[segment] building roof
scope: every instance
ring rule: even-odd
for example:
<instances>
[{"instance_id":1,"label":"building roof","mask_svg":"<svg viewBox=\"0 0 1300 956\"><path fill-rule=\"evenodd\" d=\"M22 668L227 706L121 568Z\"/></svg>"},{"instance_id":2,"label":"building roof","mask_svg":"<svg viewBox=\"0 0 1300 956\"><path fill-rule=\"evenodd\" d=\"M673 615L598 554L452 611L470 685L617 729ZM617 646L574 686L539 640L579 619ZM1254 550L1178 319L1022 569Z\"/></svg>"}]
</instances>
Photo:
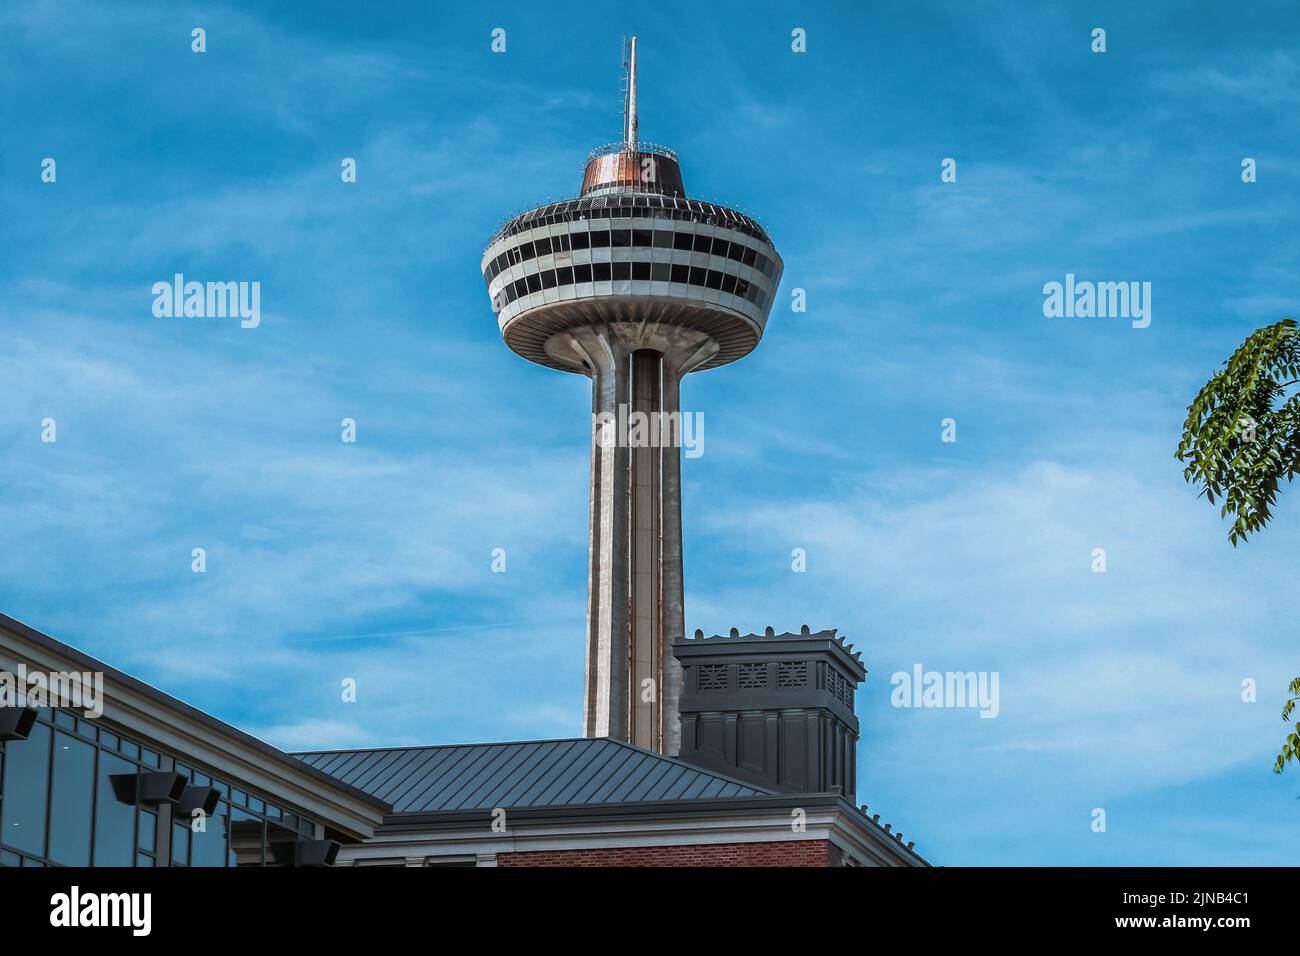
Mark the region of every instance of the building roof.
<instances>
[{"instance_id":1,"label":"building roof","mask_svg":"<svg viewBox=\"0 0 1300 956\"><path fill-rule=\"evenodd\" d=\"M610 738L577 738L536 741L362 750L338 750L295 754L311 766L391 804L395 814L504 808L582 806L630 802L702 799L772 795L774 791L692 766L681 761Z\"/></svg>"}]
</instances>

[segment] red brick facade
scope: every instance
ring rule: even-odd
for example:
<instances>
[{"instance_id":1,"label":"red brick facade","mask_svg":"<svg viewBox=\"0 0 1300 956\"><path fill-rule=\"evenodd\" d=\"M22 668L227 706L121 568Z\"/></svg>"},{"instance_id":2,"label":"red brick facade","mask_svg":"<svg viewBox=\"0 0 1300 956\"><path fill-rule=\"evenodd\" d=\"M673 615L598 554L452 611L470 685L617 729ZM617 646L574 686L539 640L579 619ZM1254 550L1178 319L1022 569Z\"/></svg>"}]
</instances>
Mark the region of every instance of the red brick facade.
<instances>
[{"instance_id":1,"label":"red brick facade","mask_svg":"<svg viewBox=\"0 0 1300 956\"><path fill-rule=\"evenodd\" d=\"M825 840L792 841L581 849L505 853L498 856L496 865L519 867L824 867L839 864L840 850Z\"/></svg>"}]
</instances>

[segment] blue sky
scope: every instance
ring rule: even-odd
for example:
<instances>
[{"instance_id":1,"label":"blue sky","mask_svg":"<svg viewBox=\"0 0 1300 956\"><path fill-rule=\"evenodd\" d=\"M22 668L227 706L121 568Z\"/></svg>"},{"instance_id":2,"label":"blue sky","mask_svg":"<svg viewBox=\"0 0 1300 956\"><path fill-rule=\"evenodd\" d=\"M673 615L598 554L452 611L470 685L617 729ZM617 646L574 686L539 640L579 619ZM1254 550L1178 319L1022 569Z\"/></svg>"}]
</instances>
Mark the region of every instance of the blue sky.
<instances>
[{"instance_id":1,"label":"blue sky","mask_svg":"<svg viewBox=\"0 0 1300 956\"><path fill-rule=\"evenodd\" d=\"M683 462L688 629L837 627L864 652L859 796L943 864L1290 864L1300 810L1295 775L1272 776L1285 683L1298 673L1300 490L1283 494L1273 528L1234 552L1217 513L1184 484L1173 454L1187 402L1246 333L1296 311L1300 60L1295 13L1282 4L772 4L662 4L616 16L607 5L247 4L12 2L0 7L0 463L0 609L287 749L575 736L581 732L589 382L525 363L501 344L477 268L484 244L505 214L576 192L586 151L620 135L619 39L640 35L642 137L677 148L691 194L743 207L771 231L787 267L764 343L741 363L686 379L683 406L706 414L705 456ZM199 279L260 281L262 323L153 317L150 285L177 272ZM932 670L1000 672L1001 714L890 707L890 675L919 663ZM1152 322L1044 318L1042 286L1069 273L1095 280L1152 282ZM341 158L357 158L358 183L340 183ZM357 419L358 443L339 441L341 418ZM958 160L958 182L940 183L942 158ZM207 574L190 573L193 547L207 549ZM358 680L359 701L339 701L342 678ZM490 53L492 28L507 29L507 53ZM1258 160L1258 183L1241 182L1242 158ZM206 28L208 53L190 52L193 27ZM790 52L792 28L807 29L807 53ZM807 549L808 573L790 572L794 547ZM57 183L41 183L42 158L57 159ZM507 549L508 573L490 573L495 547ZM1096 26L1107 29L1107 53L1089 52ZM40 442L45 417L57 419L57 444ZM939 441L945 417L957 420L957 443ZM793 288L807 290L807 312L790 311ZM1241 702L1245 678L1258 681L1258 703ZM1107 549L1107 573L1090 570L1095 547Z\"/></svg>"}]
</instances>

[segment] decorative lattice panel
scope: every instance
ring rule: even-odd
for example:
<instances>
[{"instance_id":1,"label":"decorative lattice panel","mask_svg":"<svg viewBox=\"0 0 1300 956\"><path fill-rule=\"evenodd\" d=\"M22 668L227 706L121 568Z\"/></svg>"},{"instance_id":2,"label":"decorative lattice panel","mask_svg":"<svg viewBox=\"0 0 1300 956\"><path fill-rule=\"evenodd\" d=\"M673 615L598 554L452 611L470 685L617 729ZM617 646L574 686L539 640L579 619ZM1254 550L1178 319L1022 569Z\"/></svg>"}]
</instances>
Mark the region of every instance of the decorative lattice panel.
<instances>
[{"instance_id":1,"label":"decorative lattice panel","mask_svg":"<svg viewBox=\"0 0 1300 956\"><path fill-rule=\"evenodd\" d=\"M716 691L725 690L727 685L726 665L703 665L699 667L698 686L701 691Z\"/></svg>"},{"instance_id":2,"label":"decorative lattice panel","mask_svg":"<svg viewBox=\"0 0 1300 956\"><path fill-rule=\"evenodd\" d=\"M808 686L807 667L805 662L783 662L778 665L778 673L777 684L778 688L800 688Z\"/></svg>"}]
</instances>

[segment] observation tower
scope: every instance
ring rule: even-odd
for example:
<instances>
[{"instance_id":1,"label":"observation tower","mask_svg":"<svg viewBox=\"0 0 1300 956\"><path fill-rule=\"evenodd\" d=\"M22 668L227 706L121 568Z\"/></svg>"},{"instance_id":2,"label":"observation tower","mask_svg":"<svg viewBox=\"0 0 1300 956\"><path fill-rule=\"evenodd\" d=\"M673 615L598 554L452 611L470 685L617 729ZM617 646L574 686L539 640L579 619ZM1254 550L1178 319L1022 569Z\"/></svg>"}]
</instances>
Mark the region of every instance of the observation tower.
<instances>
[{"instance_id":1,"label":"observation tower","mask_svg":"<svg viewBox=\"0 0 1300 956\"><path fill-rule=\"evenodd\" d=\"M482 258L482 270L502 336L513 352L537 364L592 378L592 445L584 734L589 737L614 737L657 752L676 754L680 747L681 667L671 653L671 640L684 635L679 441L670 429L679 418L679 386L683 375L732 363L752 351L762 337L784 263L763 228L750 217L727 207L688 198L675 151L639 140L638 128L637 45L634 36L625 51L626 86L623 141L593 150L587 160L579 198L537 207L510 219L492 238ZM630 441L613 423L625 421L633 411L668 426L648 441Z\"/></svg>"}]
</instances>

